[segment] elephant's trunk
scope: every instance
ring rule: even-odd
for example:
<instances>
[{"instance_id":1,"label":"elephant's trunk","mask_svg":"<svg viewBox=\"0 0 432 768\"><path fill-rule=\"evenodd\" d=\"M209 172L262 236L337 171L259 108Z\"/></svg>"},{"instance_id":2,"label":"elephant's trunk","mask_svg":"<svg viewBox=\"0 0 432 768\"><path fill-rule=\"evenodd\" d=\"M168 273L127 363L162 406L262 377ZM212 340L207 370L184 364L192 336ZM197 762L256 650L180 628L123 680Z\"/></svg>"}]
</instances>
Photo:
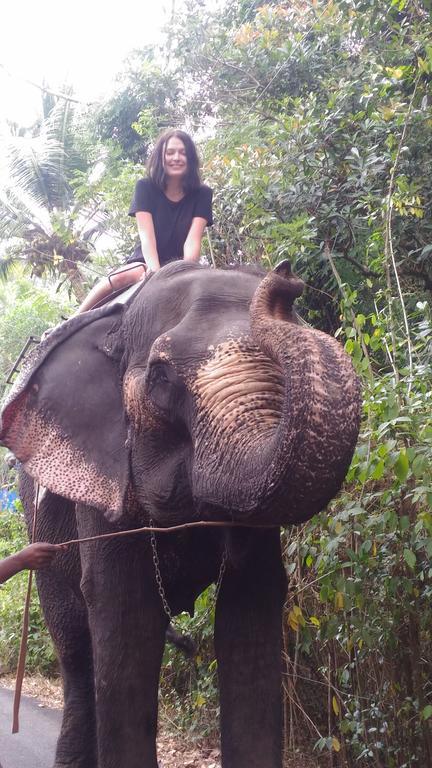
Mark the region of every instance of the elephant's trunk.
<instances>
[{"instance_id":1,"label":"elephant's trunk","mask_svg":"<svg viewBox=\"0 0 432 768\"><path fill-rule=\"evenodd\" d=\"M213 461L205 468L200 461L201 449L197 449L197 468L205 478L202 484L203 498L207 503L230 510L235 519L250 523L285 524L306 520L324 507L340 488L351 460L358 433L360 413L359 384L349 359L337 341L323 333L297 324L292 308L293 300L302 293L303 283L292 275L285 279L274 272L265 278L256 291L250 310L251 337L240 340L234 354L237 376L244 372L242 393L236 390L234 372L231 388L226 386L229 349L220 350L218 361L208 368L207 378L215 380L218 365L226 369L219 386L224 388L224 404L214 407L216 387L204 389L216 448ZM230 397L233 408L229 411Z\"/></svg>"}]
</instances>

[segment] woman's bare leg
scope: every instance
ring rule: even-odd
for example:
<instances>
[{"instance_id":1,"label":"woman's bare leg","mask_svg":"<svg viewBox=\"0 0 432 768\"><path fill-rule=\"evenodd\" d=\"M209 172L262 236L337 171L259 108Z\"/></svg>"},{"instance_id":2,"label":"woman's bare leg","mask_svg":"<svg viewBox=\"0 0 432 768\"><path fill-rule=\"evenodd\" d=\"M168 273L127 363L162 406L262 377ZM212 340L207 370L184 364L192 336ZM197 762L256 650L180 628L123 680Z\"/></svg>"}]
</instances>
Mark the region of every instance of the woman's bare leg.
<instances>
[{"instance_id":1,"label":"woman's bare leg","mask_svg":"<svg viewBox=\"0 0 432 768\"><path fill-rule=\"evenodd\" d=\"M76 315L93 308L99 301L101 301L113 292L130 286L138 282L144 278L146 271L145 264L140 262L133 262L119 268L106 277L99 281L91 290L78 309Z\"/></svg>"}]
</instances>

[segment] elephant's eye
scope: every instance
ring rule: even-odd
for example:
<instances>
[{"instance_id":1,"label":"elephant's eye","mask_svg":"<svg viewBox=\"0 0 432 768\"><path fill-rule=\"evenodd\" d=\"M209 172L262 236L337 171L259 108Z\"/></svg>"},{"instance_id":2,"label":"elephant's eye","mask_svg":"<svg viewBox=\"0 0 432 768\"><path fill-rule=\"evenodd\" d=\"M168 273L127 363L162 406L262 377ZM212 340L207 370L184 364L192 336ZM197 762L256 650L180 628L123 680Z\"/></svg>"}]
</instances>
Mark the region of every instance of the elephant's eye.
<instances>
[{"instance_id":1,"label":"elephant's eye","mask_svg":"<svg viewBox=\"0 0 432 768\"><path fill-rule=\"evenodd\" d=\"M175 372L169 365L155 361L149 368L146 378L146 383L147 393L153 403L158 409L164 413L164 416L170 420L175 420L178 407L178 401L182 398L183 387L181 387L177 376Z\"/></svg>"},{"instance_id":2,"label":"elephant's eye","mask_svg":"<svg viewBox=\"0 0 432 768\"><path fill-rule=\"evenodd\" d=\"M154 363L151 367L148 373L147 378L147 386L150 393L154 387L158 385L169 384L170 382L165 365L158 363Z\"/></svg>"},{"instance_id":3,"label":"elephant's eye","mask_svg":"<svg viewBox=\"0 0 432 768\"><path fill-rule=\"evenodd\" d=\"M153 413L167 426L175 427L176 439L187 439L190 408L190 396L183 380L177 373L172 365L164 360L156 359L149 364L145 377L145 389L148 400L148 406L152 407Z\"/></svg>"}]
</instances>

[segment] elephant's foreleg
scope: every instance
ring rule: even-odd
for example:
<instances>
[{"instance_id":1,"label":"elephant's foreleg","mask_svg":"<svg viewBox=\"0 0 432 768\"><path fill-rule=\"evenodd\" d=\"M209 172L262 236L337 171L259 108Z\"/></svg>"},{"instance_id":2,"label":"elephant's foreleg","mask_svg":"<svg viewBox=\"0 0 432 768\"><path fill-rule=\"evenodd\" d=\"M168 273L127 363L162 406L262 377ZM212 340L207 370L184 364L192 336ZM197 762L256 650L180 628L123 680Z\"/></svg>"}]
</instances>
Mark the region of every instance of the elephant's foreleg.
<instances>
[{"instance_id":1,"label":"elephant's foreleg","mask_svg":"<svg viewBox=\"0 0 432 768\"><path fill-rule=\"evenodd\" d=\"M57 554L52 566L37 571L36 578L41 602L46 622L55 645L62 672L64 695L64 704L62 724L57 744L54 768L96 768L97 762L94 687L91 643L86 606L79 587L81 570L78 547L71 546ZM45 491L40 499L37 523L36 538L55 543L77 537L74 505L65 499ZM20 492L26 511L26 516L30 531L32 527L34 488L33 480L23 473L21 477Z\"/></svg>"},{"instance_id":2,"label":"elephant's foreleg","mask_svg":"<svg viewBox=\"0 0 432 768\"><path fill-rule=\"evenodd\" d=\"M90 635L88 629L84 636L76 642L73 654L69 654L61 660L62 675L64 683L64 710L61 731L57 744L54 768L96 768L97 760L96 730L92 655Z\"/></svg>"},{"instance_id":3,"label":"elephant's foreleg","mask_svg":"<svg viewBox=\"0 0 432 768\"><path fill-rule=\"evenodd\" d=\"M81 544L82 567L83 571L82 588L88 608L93 650L95 681L98 752L98 768L157 768L156 738L159 673L163 652L167 619L163 612L160 597L157 591L149 543L142 536ZM96 517L99 513L88 510L85 516L78 515L80 534L85 535L90 528L89 515Z\"/></svg>"},{"instance_id":4,"label":"elephant's foreleg","mask_svg":"<svg viewBox=\"0 0 432 768\"><path fill-rule=\"evenodd\" d=\"M228 565L217 600L215 636L220 691L222 762L223 768L282 768L281 642L282 630L282 611L286 588L286 581L281 559L279 530L266 533L251 533L246 556L235 565Z\"/></svg>"},{"instance_id":5,"label":"elephant's foreleg","mask_svg":"<svg viewBox=\"0 0 432 768\"><path fill-rule=\"evenodd\" d=\"M74 590L59 573L54 579L51 568L37 573L38 587L46 621L55 644L61 668L64 694L64 704L62 724L57 744L54 768L96 768L96 735L93 672L91 642L87 619L87 612L82 596Z\"/></svg>"}]
</instances>

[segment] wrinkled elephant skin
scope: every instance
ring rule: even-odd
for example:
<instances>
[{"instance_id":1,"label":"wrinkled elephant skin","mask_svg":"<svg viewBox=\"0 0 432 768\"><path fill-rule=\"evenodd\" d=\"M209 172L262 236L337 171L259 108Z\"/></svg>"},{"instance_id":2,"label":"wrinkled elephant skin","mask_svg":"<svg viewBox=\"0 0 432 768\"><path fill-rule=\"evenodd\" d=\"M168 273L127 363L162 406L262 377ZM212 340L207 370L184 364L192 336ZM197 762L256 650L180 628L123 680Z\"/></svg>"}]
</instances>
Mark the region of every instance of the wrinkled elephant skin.
<instances>
[{"instance_id":1,"label":"wrinkled elephant skin","mask_svg":"<svg viewBox=\"0 0 432 768\"><path fill-rule=\"evenodd\" d=\"M304 287L286 263L267 275L255 269L218 270L177 262L150 276L124 305L116 302L78 316L60 326L38 347L3 406L0 440L24 463L21 493L30 523L35 480L45 489L39 511L37 538L55 542L146 525L166 526L198 520L236 521L244 528L193 529L157 536L157 550L165 593L173 614L192 609L196 596L218 577L222 559L228 558L216 606L215 637L220 693L223 768L281 768L281 621L286 585L280 550L279 526L304 521L325 507L341 486L352 456L359 428L360 390L348 357L335 339L298 323L292 304ZM168 621L157 584L148 534L83 543L61 552L52 567L38 573L38 585L46 619L59 654L65 689L65 708L54 768L157 768L155 740L159 673Z\"/></svg>"}]
</instances>

